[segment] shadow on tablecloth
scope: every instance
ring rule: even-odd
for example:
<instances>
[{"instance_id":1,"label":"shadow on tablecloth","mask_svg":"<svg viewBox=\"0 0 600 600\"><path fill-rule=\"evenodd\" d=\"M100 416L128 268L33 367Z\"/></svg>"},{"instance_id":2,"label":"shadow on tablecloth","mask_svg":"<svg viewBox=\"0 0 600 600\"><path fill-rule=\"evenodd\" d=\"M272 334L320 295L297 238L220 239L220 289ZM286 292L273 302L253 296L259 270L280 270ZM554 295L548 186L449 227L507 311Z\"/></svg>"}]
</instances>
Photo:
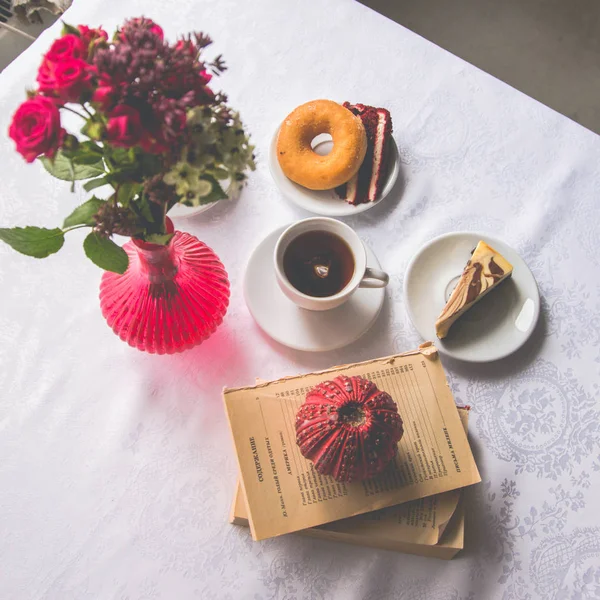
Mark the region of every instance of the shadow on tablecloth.
<instances>
[{"instance_id":1,"label":"shadow on tablecloth","mask_svg":"<svg viewBox=\"0 0 600 600\"><path fill-rule=\"evenodd\" d=\"M540 316L537 324L529 340L517 351L503 359L487 363L476 364L445 357L443 357L443 362L446 369L461 377L468 379L504 380L526 369L538 356L547 337L548 321L545 305L541 302Z\"/></svg>"}]
</instances>

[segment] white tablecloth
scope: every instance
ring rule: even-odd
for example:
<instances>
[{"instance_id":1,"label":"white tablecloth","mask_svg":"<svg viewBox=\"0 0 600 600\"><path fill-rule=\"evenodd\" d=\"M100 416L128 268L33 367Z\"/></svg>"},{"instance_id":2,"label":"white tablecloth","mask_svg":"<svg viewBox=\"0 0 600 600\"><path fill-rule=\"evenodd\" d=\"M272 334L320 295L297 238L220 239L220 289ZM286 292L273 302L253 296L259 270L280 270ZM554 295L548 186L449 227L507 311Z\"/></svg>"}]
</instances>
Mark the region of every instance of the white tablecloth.
<instances>
[{"instance_id":1,"label":"white tablecloth","mask_svg":"<svg viewBox=\"0 0 600 600\"><path fill-rule=\"evenodd\" d=\"M596 246L600 232L600 141L599 137L392 22L349 0L256 1L212 0L79 0L65 17L72 23L102 24L110 31L125 18L145 14L161 24L170 38L193 29L209 31L231 68L219 82L242 114L258 148L259 164L239 202L220 204L201 217L176 223L212 246L228 268L232 284L231 307L223 325L209 341L191 351L168 358L143 354L122 343L103 322L97 298L101 272L83 256L80 231L70 234L62 252L41 262L0 247L0 599L254 599L483 600L499 598L587 599L600 597L600 409L598 385L600 368L600 260ZM467 548L451 563L289 536L253 544L247 532L226 523L236 477L236 466L220 396L220 388L410 349L420 341L407 318L402 298L403 273L415 249L436 235L455 230L480 230L504 239L521 253L537 277L543 298L543 315L533 338L518 354L498 364L475 366L444 361L456 400L472 405L471 439L484 482L468 491ZM299 103L321 97L388 106L403 161L403 183L393 197L349 222L373 248L392 277L383 313L372 331L349 348L325 354L303 354L283 348L261 334L246 309L240 289L249 252L270 230L306 215L279 196L267 169L267 148L277 122ZM86 195L47 175L39 165L25 165L4 133L0 139L0 225L57 225ZM0 76L0 131L5 132L12 113L34 80L40 56L60 30L58 23Z\"/></svg>"}]
</instances>

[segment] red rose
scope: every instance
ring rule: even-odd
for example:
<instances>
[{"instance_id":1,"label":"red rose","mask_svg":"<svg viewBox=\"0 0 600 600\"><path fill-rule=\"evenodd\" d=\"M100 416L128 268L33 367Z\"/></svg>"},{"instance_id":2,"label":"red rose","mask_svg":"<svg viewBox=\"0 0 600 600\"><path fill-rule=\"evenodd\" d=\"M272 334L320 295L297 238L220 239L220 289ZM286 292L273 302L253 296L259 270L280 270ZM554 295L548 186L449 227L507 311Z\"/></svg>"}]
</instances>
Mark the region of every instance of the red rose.
<instances>
[{"instance_id":1,"label":"red rose","mask_svg":"<svg viewBox=\"0 0 600 600\"><path fill-rule=\"evenodd\" d=\"M61 127L59 110L54 100L41 96L36 96L20 105L13 117L9 130L9 135L15 142L17 151L30 163L42 153L52 158L63 141L66 131Z\"/></svg>"},{"instance_id":2,"label":"red rose","mask_svg":"<svg viewBox=\"0 0 600 600\"><path fill-rule=\"evenodd\" d=\"M78 25L78 29L80 33L82 42L85 48L89 49L90 44L94 43L95 44L108 40L108 34L101 27L97 28L91 28L85 25Z\"/></svg>"},{"instance_id":3,"label":"red rose","mask_svg":"<svg viewBox=\"0 0 600 600\"><path fill-rule=\"evenodd\" d=\"M45 59L54 62L59 62L68 58L83 58L86 53L86 47L82 41L81 38L73 34L67 34L56 40L55 40L50 49L45 55Z\"/></svg>"},{"instance_id":4,"label":"red rose","mask_svg":"<svg viewBox=\"0 0 600 600\"><path fill-rule=\"evenodd\" d=\"M51 95L55 90L56 85L55 70L55 63L46 59L44 59L38 71L36 80L37 80L40 91Z\"/></svg>"},{"instance_id":5,"label":"red rose","mask_svg":"<svg viewBox=\"0 0 600 600\"><path fill-rule=\"evenodd\" d=\"M130 147L139 143L144 133L139 112L135 109L126 105L119 105L110 113L107 128L107 140L115 146L124 147Z\"/></svg>"},{"instance_id":6,"label":"red rose","mask_svg":"<svg viewBox=\"0 0 600 600\"><path fill-rule=\"evenodd\" d=\"M107 111L112 103L114 102L116 89L115 88L108 79L101 79L92 97L92 102L99 105L102 111Z\"/></svg>"},{"instance_id":7,"label":"red rose","mask_svg":"<svg viewBox=\"0 0 600 600\"><path fill-rule=\"evenodd\" d=\"M93 69L90 65L81 59L72 58L68 58L56 63L45 59L39 70L37 78L40 91L49 94L55 94L65 101L75 101L79 100L82 93L90 88Z\"/></svg>"}]
</instances>

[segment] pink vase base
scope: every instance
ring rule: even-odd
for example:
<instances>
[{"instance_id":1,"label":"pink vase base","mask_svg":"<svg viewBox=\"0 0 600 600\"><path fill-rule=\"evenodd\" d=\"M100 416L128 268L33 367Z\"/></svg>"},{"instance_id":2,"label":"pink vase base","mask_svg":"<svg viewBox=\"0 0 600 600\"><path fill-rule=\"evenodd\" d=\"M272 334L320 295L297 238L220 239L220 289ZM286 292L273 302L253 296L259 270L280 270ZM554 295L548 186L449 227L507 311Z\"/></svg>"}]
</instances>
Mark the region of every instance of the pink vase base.
<instances>
[{"instance_id":1,"label":"pink vase base","mask_svg":"<svg viewBox=\"0 0 600 600\"><path fill-rule=\"evenodd\" d=\"M100 300L102 313L108 324L119 337L133 347L146 352L160 354L170 354L183 351L198 345L209 337L222 322L229 303L230 289L227 273L217 255L206 245L190 234L177 231L167 247L136 240L132 240L123 246L129 257L129 267L123 275L105 271L100 286Z\"/></svg>"}]
</instances>

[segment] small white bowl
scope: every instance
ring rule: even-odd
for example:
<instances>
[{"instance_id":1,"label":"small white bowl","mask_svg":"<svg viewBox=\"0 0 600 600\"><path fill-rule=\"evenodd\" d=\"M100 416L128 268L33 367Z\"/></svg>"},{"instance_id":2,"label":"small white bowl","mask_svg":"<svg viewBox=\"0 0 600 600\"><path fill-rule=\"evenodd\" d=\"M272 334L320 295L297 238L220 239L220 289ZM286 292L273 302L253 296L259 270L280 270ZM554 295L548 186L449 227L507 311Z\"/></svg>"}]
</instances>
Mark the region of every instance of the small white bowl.
<instances>
[{"instance_id":1,"label":"small white bowl","mask_svg":"<svg viewBox=\"0 0 600 600\"><path fill-rule=\"evenodd\" d=\"M333 217L350 216L361 213L372 208L388 196L394 186L400 172L400 160L398 148L393 137L391 139L391 145L389 149L392 155L387 178L380 198L376 201L355 205L350 204L336 194L334 189L318 191L308 189L293 182L283 173L277 158L277 146L278 128L274 135L270 146L269 163L271 174L277 186L284 196L297 205L310 212L324 216ZM330 151L333 143L330 136L323 135L315 137L316 143L313 147L317 153L324 155Z\"/></svg>"},{"instance_id":2,"label":"small white bowl","mask_svg":"<svg viewBox=\"0 0 600 600\"><path fill-rule=\"evenodd\" d=\"M189 217L200 214L208 210L214 206L217 202L212 203L198 206L192 206L192 207L179 203L175 204L168 212L168 216L172 218L184 218Z\"/></svg>"},{"instance_id":3,"label":"small white bowl","mask_svg":"<svg viewBox=\"0 0 600 600\"><path fill-rule=\"evenodd\" d=\"M230 180L226 180L225 193L228 197L218 201L198 206L190 206L180 203L175 204L168 212L168 216L172 218L182 218L191 217L205 212L209 210L220 202L234 200L237 194L232 191Z\"/></svg>"}]
</instances>

